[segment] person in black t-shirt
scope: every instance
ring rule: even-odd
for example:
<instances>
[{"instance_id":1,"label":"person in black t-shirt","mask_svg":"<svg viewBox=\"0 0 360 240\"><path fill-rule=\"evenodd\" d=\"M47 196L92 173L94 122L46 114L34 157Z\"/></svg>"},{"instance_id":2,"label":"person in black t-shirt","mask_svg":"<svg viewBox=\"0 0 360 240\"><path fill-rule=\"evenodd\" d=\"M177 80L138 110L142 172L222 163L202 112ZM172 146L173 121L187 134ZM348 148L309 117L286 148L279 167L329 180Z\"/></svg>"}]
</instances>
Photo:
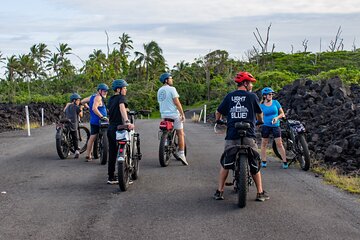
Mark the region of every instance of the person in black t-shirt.
<instances>
[{"instance_id":1,"label":"person in black t-shirt","mask_svg":"<svg viewBox=\"0 0 360 240\"><path fill-rule=\"evenodd\" d=\"M236 145L240 145L240 137L235 126L235 122L248 122L251 128L247 131L247 135L244 139L243 144L248 145L257 153L257 145L255 141L255 125L256 119L263 122L263 116L258 97L252 92L253 82L257 81L249 72L239 72L236 76L234 80L237 84L237 89L227 95L219 106L216 112L216 121L221 120L222 116L226 116L227 120L227 133L225 139L225 151ZM264 201L270 198L269 197L262 187L262 182L260 170L260 163L252 158L249 158L250 171L251 173L257 188L257 192L256 201ZM218 188L214 195L214 199L218 200L222 200L224 199L223 195L225 182L228 175L229 170L222 165L220 171ZM222 160L220 164L223 164Z\"/></svg>"},{"instance_id":2,"label":"person in black t-shirt","mask_svg":"<svg viewBox=\"0 0 360 240\"><path fill-rule=\"evenodd\" d=\"M108 179L107 184L117 184L118 182L115 176L115 170L117 151L116 136L117 126L127 124L130 130L134 128L134 125L130 123L127 113L126 107L128 106L126 98L127 87L128 85L126 81L122 79L118 79L113 81L112 88L115 92L113 96L109 99L108 103L109 119L109 125L107 134L109 143L109 151L108 174Z\"/></svg>"},{"instance_id":3,"label":"person in black t-shirt","mask_svg":"<svg viewBox=\"0 0 360 240\"><path fill-rule=\"evenodd\" d=\"M74 158L79 158L80 153L79 150L80 150L78 146L78 134L79 118L83 116L83 107L80 103L81 97L78 93L73 93L70 97L70 103L67 103L64 109L65 114L66 118L70 120L70 133L72 137L75 150L75 154Z\"/></svg>"}]
</instances>

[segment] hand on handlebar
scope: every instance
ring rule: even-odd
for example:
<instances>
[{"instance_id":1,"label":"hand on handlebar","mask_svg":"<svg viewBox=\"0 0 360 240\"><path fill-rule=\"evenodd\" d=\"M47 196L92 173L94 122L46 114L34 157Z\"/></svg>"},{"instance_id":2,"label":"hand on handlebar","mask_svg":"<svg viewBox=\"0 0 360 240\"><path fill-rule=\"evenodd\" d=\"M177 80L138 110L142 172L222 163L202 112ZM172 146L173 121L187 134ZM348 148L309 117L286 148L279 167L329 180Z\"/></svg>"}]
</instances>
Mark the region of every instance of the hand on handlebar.
<instances>
[{"instance_id":1,"label":"hand on handlebar","mask_svg":"<svg viewBox=\"0 0 360 240\"><path fill-rule=\"evenodd\" d=\"M129 130L135 129L133 128L135 127L134 124L129 123L125 124L127 125Z\"/></svg>"},{"instance_id":2,"label":"hand on handlebar","mask_svg":"<svg viewBox=\"0 0 360 240\"><path fill-rule=\"evenodd\" d=\"M226 121L225 121L221 119L217 120L216 119L216 124L222 125L226 125L227 124Z\"/></svg>"},{"instance_id":3,"label":"hand on handlebar","mask_svg":"<svg viewBox=\"0 0 360 240\"><path fill-rule=\"evenodd\" d=\"M110 120L106 117L104 115L101 119L101 121L108 121Z\"/></svg>"}]
</instances>

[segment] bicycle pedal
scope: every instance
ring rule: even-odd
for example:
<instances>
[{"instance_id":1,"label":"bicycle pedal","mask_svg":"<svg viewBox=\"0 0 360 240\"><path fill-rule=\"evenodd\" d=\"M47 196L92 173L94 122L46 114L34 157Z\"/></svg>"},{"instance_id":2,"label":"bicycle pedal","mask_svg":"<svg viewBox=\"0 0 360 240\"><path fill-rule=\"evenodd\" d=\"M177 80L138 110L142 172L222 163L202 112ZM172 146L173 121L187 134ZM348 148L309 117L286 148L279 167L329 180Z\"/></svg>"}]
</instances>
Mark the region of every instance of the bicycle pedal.
<instances>
[{"instance_id":1,"label":"bicycle pedal","mask_svg":"<svg viewBox=\"0 0 360 240\"><path fill-rule=\"evenodd\" d=\"M227 182L226 181L225 186L232 186L235 185L231 182Z\"/></svg>"}]
</instances>

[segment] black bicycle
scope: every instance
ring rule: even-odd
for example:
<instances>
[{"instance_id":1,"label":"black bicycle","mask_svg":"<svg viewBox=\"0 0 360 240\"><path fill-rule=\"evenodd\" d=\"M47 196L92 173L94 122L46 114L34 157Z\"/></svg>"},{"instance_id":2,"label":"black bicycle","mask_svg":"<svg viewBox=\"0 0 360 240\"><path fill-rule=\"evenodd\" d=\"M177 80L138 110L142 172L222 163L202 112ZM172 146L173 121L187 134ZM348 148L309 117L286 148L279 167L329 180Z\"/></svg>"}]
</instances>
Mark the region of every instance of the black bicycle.
<instances>
[{"instance_id":1,"label":"black bicycle","mask_svg":"<svg viewBox=\"0 0 360 240\"><path fill-rule=\"evenodd\" d=\"M121 191L125 191L128 189L129 185L132 180L137 180L139 175L139 161L141 160L142 156L140 149L140 135L133 130L129 130L127 125L119 125L117 127L116 138L118 147L117 156L118 180ZM135 117L138 113L134 111L130 111L128 114L131 123L135 123Z\"/></svg>"},{"instance_id":2,"label":"black bicycle","mask_svg":"<svg viewBox=\"0 0 360 240\"><path fill-rule=\"evenodd\" d=\"M310 166L310 154L307 143L305 134L306 134L305 128L303 124L299 121L287 119L281 120L280 124L281 128L281 135L283 144L286 152L286 156L289 166L297 161L299 162L301 169L305 171L309 170ZM273 141L272 148L277 157L282 158L277 148L275 141Z\"/></svg>"},{"instance_id":3,"label":"black bicycle","mask_svg":"<svg viewBox=\"0 0 360 240\"><path fill-rule=\"evenodd\" d=\"M94 160L100 158L100 163L101 165L105 165L107 163L108 159L108 144L107 131L109 123L110 122L106 119L107 120L101 120L99 121L100 127L99 133L98 133L96 138L94 142L93 151Z\"/></svg>"},{"instance_id":4,"label":"black bicycle","mask_svg":"<svg viewBox=\"0 0 360 240\"><path fill-rule=\"evenodd\" d=\"M164 167L168 166L170 161L171 155L173 155L176 159L180 161L180 159L177 154L179 145L178 142L178 137L174 128L173 125L174 120L173 119L165 118L164 120L160 122L160 124L159 129L160 127L159 136L158 134L160 142L159 147L159 161L161 166ZM185 149L184 147L185 157L187 152L186 146L186 142L185 144Z\"/></svg>"},{"instance_id":5,"label":"black bicycle","mask_svg":"<svg viewBox=\"0 0 360 240\"><path fill-rule=\"evenodd\" d=\"M235 125L240 137L240 145L235 145L225 151L221 156L221 160L225 169L233 170L233 179L232 183L225 185L233 185L235 193L237 193L238 199L237 203L239 208L243 208L246 206L247 194L249 190L249 186L253 185L253 181L249 166L248 161L250 154L253 154L250 146L243 143L246 136L248 130L251 128L250 123L246 122L236 122ZM220 120L215 124L214 129L216 134L217 125L226 125L226 123ZM258 122L257 125L263 124L262 122Z\"/></svg>"},{"instance_id":6,"label":"black bicycle","mask_svg":"<svg viewBox=\"0 0 360 240\"><path fill-rule=\"evenodd\" d=\"M72 136L70 133L70 125L71 123L69 119L62 119L57 123L56 128L56 146L57 152L60 158L62 159L66 159L69 155L70 152L75 154L75 150L73 142ZM88 141L90 136L90 132L89 129L80 123L79 122L78 133L78 145L80 149L79 152L82 153L86 151Z\"/></svg>"}]
</instances>

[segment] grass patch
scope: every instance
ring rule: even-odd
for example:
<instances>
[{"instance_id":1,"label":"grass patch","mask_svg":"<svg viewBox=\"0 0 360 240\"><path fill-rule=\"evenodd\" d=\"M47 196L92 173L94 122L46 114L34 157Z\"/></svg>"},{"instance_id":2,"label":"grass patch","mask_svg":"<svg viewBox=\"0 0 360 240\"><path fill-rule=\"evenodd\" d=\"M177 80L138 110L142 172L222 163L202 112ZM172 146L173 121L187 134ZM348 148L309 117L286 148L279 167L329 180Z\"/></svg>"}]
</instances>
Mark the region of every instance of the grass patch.
<instances>
[{"instance_id":1,"label":"grass patch","mask_svg":"<svg viewBox=\"0 0 360 240\"><path fill-rule=\"evenodd\" d=\"M37 122L30 122L30 129L33 129L41 127L41 124ZM19 124L17 124L13 127L17 129L21 129L23 130L27 129L27 124L25 123L21 125Z\"/></svg>"},{"instance_id":2,"label":"grass patch","mask_svg":"<svg viewBox=\"0 0 360 240\"><path fill-rule=\"evenodd\" d=\"M360 177L354 177L341 174L339 174L338 170L334 168L329 168L321 166L320 166L316 164L310 169L314 172L318 174L323 176L324 181L329 184L333 185L341 189L354 194L360 194Z\"/></svg>"}]
</instances>

